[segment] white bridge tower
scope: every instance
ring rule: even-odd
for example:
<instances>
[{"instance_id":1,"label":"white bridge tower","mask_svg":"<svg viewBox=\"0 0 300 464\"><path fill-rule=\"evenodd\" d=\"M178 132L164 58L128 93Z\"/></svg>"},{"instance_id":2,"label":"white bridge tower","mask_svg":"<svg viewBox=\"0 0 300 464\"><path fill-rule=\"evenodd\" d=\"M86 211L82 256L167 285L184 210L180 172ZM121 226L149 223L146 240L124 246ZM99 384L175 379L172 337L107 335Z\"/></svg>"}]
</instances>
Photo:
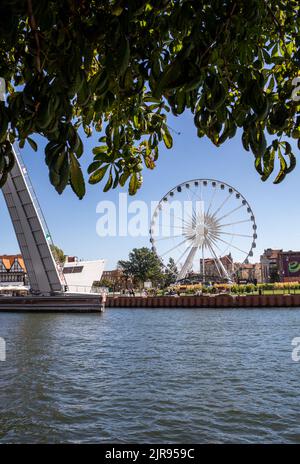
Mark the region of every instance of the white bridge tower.
<instances>
[{"instance_id":1,"label":"white bridge tower","mask_svg":"<svg viewBox=\"0 0 300 464\"><path fill-rule=\"evenodd\" d=\"M2 190L13 225L22 256L24 260L30 284L31 291L35 294L40 295L51 295L56 293L60 293L65 290L63 274L58 267L54 260L50 247L51 241L51 237L33 189L25 167L20 156L13 147L13 151L15 156L15 163Z\"/></svg>"}]
</instances>

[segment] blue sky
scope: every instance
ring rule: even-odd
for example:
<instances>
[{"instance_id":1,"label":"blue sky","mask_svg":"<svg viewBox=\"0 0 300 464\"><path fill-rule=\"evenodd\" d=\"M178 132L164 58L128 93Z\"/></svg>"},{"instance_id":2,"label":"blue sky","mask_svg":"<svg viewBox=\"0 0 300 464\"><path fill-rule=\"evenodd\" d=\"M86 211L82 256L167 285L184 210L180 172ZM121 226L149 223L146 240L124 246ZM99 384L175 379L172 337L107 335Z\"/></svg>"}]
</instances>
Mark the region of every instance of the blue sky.
<instances>
[{"instance_id":1,"label":"blue sky","mask_svg":"<svg viewBox=\"0 0 300 464\"><path fill-rule=\"evenodd\" d=\"M253 165L253 155L244 150L239 135L218 149L207 139L198 139L191 114L186 113L177 118L170 117L169 124L174 130L179 131L180 135L173 134L175 143L170 151L160 146L160 154L155 171L145 170L143 186L134 199L143 200L147 202L158 200L169 190L176 185L190 179L199 178L214 178L232 185L246 197L254 212L258 229L257 247L254 257L258 261L260 255L266 247L300 250L299 179L300 163L292 173L280 185L272 185L272 179L263 184ZM96 232L96 223L99 216L96 212L96 204L102 200L118 201L118 193L127 191L121 188L103 194L100 184L92 186L87 184L87 194L80 202L69 187L62 195L58 195L48 180L48 170L44 160L44 142L37 138L39 149L36 154L28 145L22 150L22 155L41 205L54 241L67 254L77 256L84 259L93 259L104 258L108 260L107 269L112 269L118 260L125 258L133 247L149 246L149 238L141 237L136 238L122 237L100 238ZM0 253L18 253L18 246L2 195L0 199L1 217L1 230ZM99 137L98 133L90 139L84 139L85 152L82 159L84 169L92 159L92 148ZM296 156L299 149L295 148Z\"/></svg>"}]
</instances>

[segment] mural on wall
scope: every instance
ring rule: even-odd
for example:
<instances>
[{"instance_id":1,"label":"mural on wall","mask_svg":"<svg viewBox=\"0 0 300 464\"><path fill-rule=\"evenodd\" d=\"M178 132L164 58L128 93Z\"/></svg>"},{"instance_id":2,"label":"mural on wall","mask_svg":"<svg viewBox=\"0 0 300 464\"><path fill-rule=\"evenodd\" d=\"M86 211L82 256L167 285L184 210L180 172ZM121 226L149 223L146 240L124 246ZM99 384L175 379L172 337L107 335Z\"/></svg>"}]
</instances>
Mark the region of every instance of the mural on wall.
<instances>
[{"instance_id":1,"label":"mural on wall","mask_svg":"<svg viewBox=\"0 0 300 464\"><path fill-rule=\"evenodd\" d=\"M292 254L288 254L283 257L283 267L284 275L287 277L300 277L300 254L290 253Z\"/></svg>"}]
</instances>

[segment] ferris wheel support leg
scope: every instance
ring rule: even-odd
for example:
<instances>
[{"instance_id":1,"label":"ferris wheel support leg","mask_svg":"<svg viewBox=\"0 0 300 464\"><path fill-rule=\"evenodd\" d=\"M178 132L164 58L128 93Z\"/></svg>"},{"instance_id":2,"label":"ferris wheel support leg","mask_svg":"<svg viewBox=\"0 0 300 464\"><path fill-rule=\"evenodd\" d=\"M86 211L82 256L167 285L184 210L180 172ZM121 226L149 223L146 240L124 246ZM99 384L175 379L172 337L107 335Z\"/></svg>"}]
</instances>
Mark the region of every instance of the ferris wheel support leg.
<instances>
[{"instance_id":1,"label":"ferris wheel support leg","mask_svg":"<svg viewBox=\"0 0 300 464\"><path fill-rule=\"evenodd\" d=\"M194 257L197 251L198 247L197 245L196 247L192 247L181 270L178 276L178 279L176 280L180 280L186 277L187 274L190 270L192 268Z\"/></svg>"}]
</instances>

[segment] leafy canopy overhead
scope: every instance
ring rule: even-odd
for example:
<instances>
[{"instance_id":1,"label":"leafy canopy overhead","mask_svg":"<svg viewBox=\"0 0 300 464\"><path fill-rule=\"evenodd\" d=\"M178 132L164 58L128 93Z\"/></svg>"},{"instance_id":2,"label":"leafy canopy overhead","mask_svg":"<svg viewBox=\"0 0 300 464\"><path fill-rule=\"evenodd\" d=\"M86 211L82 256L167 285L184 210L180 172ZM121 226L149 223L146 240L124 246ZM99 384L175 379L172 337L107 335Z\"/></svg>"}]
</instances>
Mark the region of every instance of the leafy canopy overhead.
<instances>
[{"instance_id":1,"label":"leafy canopy overhead","mask_svg":"<svg viewBox=\"0 0 300 464\"><path fill-rule=\"evenodd\" d=\"M300 105L292 98L293 79L299 75L300 55L300 8L297 0L100 0L62 0L57 2L45 0L2 0L0 8L0 76L6 80L7 95L6 102L0 102L0 171L2 185L13 162L9 141L18 141L22 148L27 141L35 151L37 147L32 135L39 134L46 138L45 158L51 182L60 194L69 183L80 199L86 193L79 159L83 153L83 144L78 131L82 128L88 138L95 131L100 134L88 171L91 185L103 181L104 191L128 184L131 195L142 185L142 168L154 169L160 142L171 148L172 139L167 123L167 116L170 111L176 116L189 109L194 115L195 129L199 137L207 136L217 147L232 137L240 127L244 148L254 154L256 169L265 181L279 161L280 168L274 183L280 182L295 166L295 159L287 137L300 138ZM265 139L270 134L270 145Z\"/></svg>"}]
</instances>

